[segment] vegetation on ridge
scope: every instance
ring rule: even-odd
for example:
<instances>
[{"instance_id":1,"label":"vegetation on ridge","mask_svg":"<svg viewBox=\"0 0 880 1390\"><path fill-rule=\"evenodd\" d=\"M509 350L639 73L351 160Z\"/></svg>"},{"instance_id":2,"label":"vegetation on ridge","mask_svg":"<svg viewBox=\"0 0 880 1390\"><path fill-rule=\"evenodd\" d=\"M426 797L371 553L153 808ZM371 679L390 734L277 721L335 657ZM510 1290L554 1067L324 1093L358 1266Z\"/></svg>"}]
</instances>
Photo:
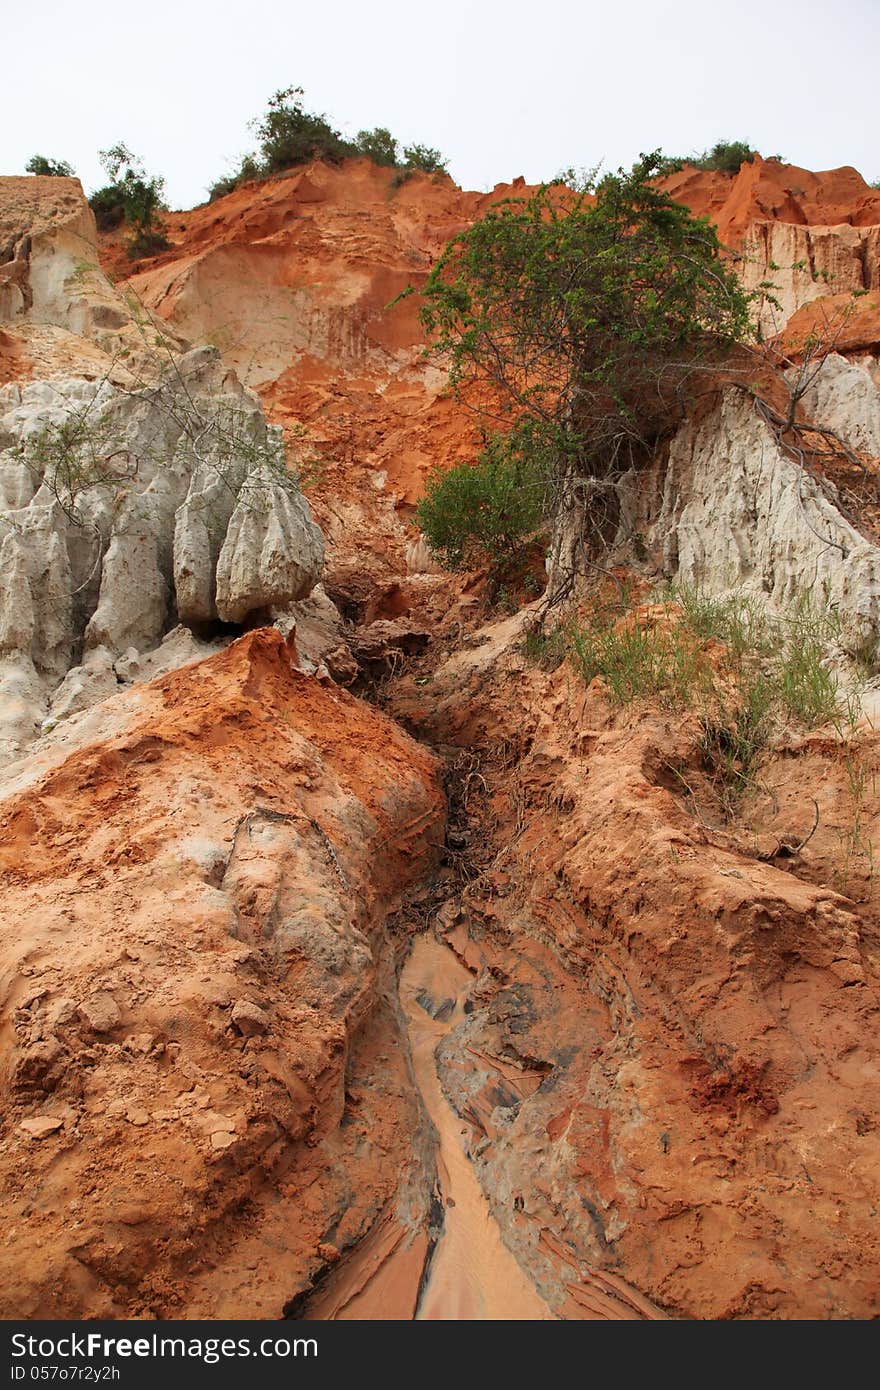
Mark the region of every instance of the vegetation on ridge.
<instances>
[{"instance_id":1,"label":"vegetation on ridge","mask_svg":"<svg viewBox=\"0 0 880 1390\"><path fill-rule=\"evenodd\" d=\"M451 386L493 426L480 459L432 476L417 515L430 546L452 567L487 562L497 570L512 562L542 519L553 522L558 535L564 515L578 512L578 546L601 551L615 529L619 515L618 486L625 473L644 462L654 444L683 418L699 374L716 367L749 332L751 301L732 267L723 261L715 228L663 193L654 178L663 160L657 151L640 159L630 172L619 171L577 191L544 185L532 198L504 201L450 242L423 288L422 322L433 339L433 352L449 365Z\"/></svg>"},{"instance_id":2,"label":"vegetation on ridge","mask_svg":"<svg viewBox=\"0 0 880 1390\"><path fill-rule=\"evenodd\" d=\"M164 178L146 173L141 161L121 142L98 154L109 182L88 198L99 230L110 230L126 223L130 230L127 246L131 259L154 254L170 246L159 224L159 215L164 209Z\"/></svg>"},{"instance_id":3,"label":"vegetation on ridge","mask_svg":"<svg viewBox=\"0 0 880 1390\"><path fill-rule=\"evenodd\" d=\"M387 128L377 127L371 130L361 130L354 141L345 139L325 115L307 111L303 103L304 89L292 86L275 92L269 100L266 112L251 125L258 139L257 150L244 156L234 173L215 182L209 190L211 201L226 194L243 182L272 176L316 159L336 164L349 157L366 156L379 166L395 168L400 179L417 170L433 173L444 172L447 162L438 150L419 144L402 147Z\"/></svg>"},{"instance_id":4,"label":"vegetation on ridge","mask_svg":"<svg viewBox=\"0 0 880 1390\"><path fill-rule=\"evenodd\" d=\"M35 154L30 158L25 166L26 172L39 176L58 177L72 177L75 172L73 167L66 161L52 159L40 154Z\"/></svg>"},{"instance_id":5,"label":"vegetation on ridge","mask_svg":"<svg viewBox=\"0 0 880 1390\"><path fill-rule=\"evenodd\" d=\"M751 163L760 153L744 141L718 140L712 148L698 155L664 156L659 173L672 173L687 165L703 170L714 171L733 175L737 174L744 163ZM781 161L782 156L777 154L766 157L770 160Z\"/></svg>"}]
</instances>

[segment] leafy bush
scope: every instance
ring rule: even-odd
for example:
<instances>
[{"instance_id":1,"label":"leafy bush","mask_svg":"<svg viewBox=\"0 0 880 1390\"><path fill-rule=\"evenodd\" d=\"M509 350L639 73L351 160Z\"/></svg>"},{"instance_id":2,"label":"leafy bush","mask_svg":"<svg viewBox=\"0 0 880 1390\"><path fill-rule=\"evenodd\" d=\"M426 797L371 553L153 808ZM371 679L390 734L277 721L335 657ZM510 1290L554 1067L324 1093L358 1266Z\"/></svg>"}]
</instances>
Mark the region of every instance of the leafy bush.
<instances>
[{"instance_id":1,"label":"leafy bush","mask_svg":"<svg viewBox=\"0 0 880 1390\"><path fill-rule=\"evenodd\" d=\"M25 167L26 172L36 175L54 177L70 177L74 175L74 168L65 161L57 161L36 153L29 159Z\"/></svg>"},{"instance_id":2,"label":"leafy bush","mask_svg":"<svg viewBox=\"0 0 880 1390\"><path fill-rule=\"evenodd\" d=\"M108 179L108 184L94 193L89 200L100 230L110 230L125 223L132 229L127 249L132 258L153 254L168 247L169 243L157 222L158 216L164 208L164 178L147 174L138 158L122 142L98 153Z\"/></svg>"},{"instance_id":3,"label":"leafy bush","mask_svg":"<svg viewBox=\"0 0 880 1390\"><path fill-rule=\"evenodd\" d=\"M676 157L668 156L663 157L658 173L663 174L675 173L686 164L705 170L711 170L731 174L738 173L743 163L752 162L758 153L744 141L730 141L720 140L709 150L697 155ZM781 155L772 155L769 159L781 161Z\"/></svg>"},{"instance_id":4,"label":"leafy bush","mask_svg":"<svg viewBox=\"0 0 880 1390\"><path fill-rule=\"evenodd\" d=\"M254 126L259 139L258 164L262 173L267 176L315 159L338 162L353 152L353 146L334 129L324 115L307 112L302 104L303 90L297 87L290 87L275 92L269 101L266 113Z\"/></svg>"},{"instance_id":5,"label":"leafy bush","mask_svg":"<svg viewBox=\"0 0 880 1390\"><path fill-rule=\"evenodd\" d=\"M127 242L126 247L129 258L134 260L156 255L169 248L170 242L162 231L155 228L140 228L135 230Z\"/></svg>"},{"instance_id":6,"label":"leafy bush","mask_svg":"<svg viewBox=\"0 0 880 1390\"><path fill-rule=\"evenodd\" d=\"M743 163L752 162L757 152L744 141L721 141L716 142L710 151L704 153L699 162L699 167L726 173L734 174L738 173Z\"/></svg>"},{"instance_id":7,"label":"leafy bush","mask_svg":"<svg viewBox=\"0 0 880 1390\"><path fill-rule=\"evenodd\" d=\"M399 163L398 142L387 128L377 127L372 130L363 130L359 132L355 142L355 148L358 154L366 156L379 166L397 167Z\"/></svg>"},{"instance_id":8,"label":"leafy bush","mask_svg":"<svg viewBox=\"0 0 880 1390\"><path fill-rule=\"evenodd\" d=\"M346 140L324 115L307 111L303 104L304 91L298 87L289 87L273 93L264 116L250 124L258 137L258 149L244 157L236 171L214 183L208 192L211 201L230 192L241 183L258 178L266 178L317 159L336 164L349 157L366 156L379 166L397 169L400 182L400 174L417 169L433 172L445 170L446 163L439 151L423 145L406 146L401 159L398 141L387 128L381 127L360 131L354 141Z\"/></svg>"},{"instance_id":9,"label":"leafy bush","mask_svg":"<svg viewBox=\"0 0 880 1390\"><path fill-rule=\"evenodd\" d=\"M425 495L418 506L418 520L430 546L452 570L489 561L494 580L511 571L522 558L525 543L540 524L545 508L546 477L539 462L518 433L508 437L493 437L475 462L462 463L444 472L437 469L428 479Z\"/></svg>"},{"instance_id":10,"label":"leafy bush","mask_svg":"<svg viewBox=\"0 0 880 1390\"><path fill-rule=\"evenodd\" d=\"M518 432L518 452L549 480L542 493L555 517L579 507L584 517L583 542L603 545L614 522L617 483L684 414L695 375L721 362L730 346L748 335L750 302L733 269L721 260L719 241L712 226L673 201L652 182L661 156L644 156L631 172L605 176L595 187L595 196L547 186L529 199L504 202L450 242L423 288L422 321L449 370L453 388L474 384L491 389L494 414L505 413Z\"/></svg>"},{"instance_id":11,"label":"leafy bush","mask_svg":"<svg viewBox=\"0 0 880 1390\"><path fill-rule=\"evenodd\" d=\"M404 148L404 167L411 170L417 170L429 173L445 172L448 161L444 158L439 150L419 144L415 144Z\"/></svg>"},{"instance_id":12,"label":"leafy bush","mask_svg":"<svg viewBox=\"0 0 880 1390\"><path fill-rule=\"evenodd\" d=\"M254 155L248 155L243 158L237 170L231 174L216 181L208 190L210 202L227 195L242 184L256 180L264 176Z\"/></svg>"},{"instance_id":13,"label":"leafy bush","mask_svg":"<svg viewBox=\"0 0 880 1390\"><path fill-rule=\"evenodd\" d=\"M117 186L112 184L101 188L91 195L88 201L95 216L97 226L100 231L114 230L126 220L126 205L123 191Z\"/></svg>"}]
</instances>

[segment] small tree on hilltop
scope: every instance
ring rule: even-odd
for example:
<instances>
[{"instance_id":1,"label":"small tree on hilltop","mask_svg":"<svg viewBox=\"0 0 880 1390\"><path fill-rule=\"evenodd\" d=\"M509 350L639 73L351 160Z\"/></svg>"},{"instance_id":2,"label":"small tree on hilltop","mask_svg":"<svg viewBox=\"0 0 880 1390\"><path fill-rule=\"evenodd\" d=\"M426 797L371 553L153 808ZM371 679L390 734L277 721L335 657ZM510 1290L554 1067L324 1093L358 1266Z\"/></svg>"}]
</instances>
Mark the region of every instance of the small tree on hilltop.
<instances>
[{"instance_id":1,"label":"small tree on hilltop","mask_svg":"<svg viewBox=\"0 0 880 1390\"><path fill-rule=\"evenodd\" d=\"M307 112L303 105L303 88L291 87L275 92L269 101L267 111L254 127L259 139L259 165L264 176L316 159L338 162L355 150L330 124L324 115Z\"/></svg>"},{"instance_id":2,"label":"small tree on hilltop","mask_svg":"<svg viewBox=\"0 0 880 1390\"><path fill-rule=\"evenodd\" d=\"M359 132L355 144L357 152L370 158L372 162L380 166L394 167L398 166L398 141L387 128L377 127L371 130L363 130Z\"/></svg>"},{"instance_id":3,"label":"small tree on hilltop","mask_svg":"<svg viewBox=\"0 0 880 1390\"><path fill-rule=\"evenodd\" d=\"M497 495L500 469L516 467L516 486L541 499L542 514L556 521L576 511L577 548L605 546L619 522L618 487L624 473L643 464L656 441L683 417L697 373L713 368L750 331L750 300L732 268L723 262L717 235L707 220L695 218L651 182L661 162L657 153L642 158L629 173L605 176L591 192L545 187L529 199L505 201L450 242L424 286L421 317L437 352L449 365L451 383L516 442L508 457L491 453L492 468L463 484L462 465L434 483L420 517L429 543L447 558L467 553L467 545L451 549L435 522L454 493L474 547L495 560L483 534L488 486ZM576 562L571 554L565 564L570 582Z\"/></svg>"},{"instance_id":4,"label":"small tree on hilltop","mask_svg":"<svg viewBox=\"0 0 880 1390\"><path fill-rule=\"evenodd\" d=\"M439 150L420 144L415 144L404 148L404 165L407 169L433 173L445 172L448 161L443 156Z\"/></svg>"},{"instance_id":5,"label":"small tree on hilltop","mask_svg":"<svg viewBox=\"0 0 880 1390\"><path fill-rule=\"evenodd\" d=\"M122 142L98 153L109 183L94 193L89 200L100 230L109 230L126 223L132 230L127 244L131 258L153 254L167 248L169 244L156 220L164 207L164 178L147 174L141 162Z\"/></svg>"},{"instance_id":6,"label":"small tree on hilltop","mask_svg":"<svg viewBox=\"0 0 880 1390\"><path fill-rule=\"evenodd\" d=\"M75 171L67 161L57 161L36 153L30 158L25 166L26 172L39 176L58 177L72 177Z\"/></svg>"}]
</instances>

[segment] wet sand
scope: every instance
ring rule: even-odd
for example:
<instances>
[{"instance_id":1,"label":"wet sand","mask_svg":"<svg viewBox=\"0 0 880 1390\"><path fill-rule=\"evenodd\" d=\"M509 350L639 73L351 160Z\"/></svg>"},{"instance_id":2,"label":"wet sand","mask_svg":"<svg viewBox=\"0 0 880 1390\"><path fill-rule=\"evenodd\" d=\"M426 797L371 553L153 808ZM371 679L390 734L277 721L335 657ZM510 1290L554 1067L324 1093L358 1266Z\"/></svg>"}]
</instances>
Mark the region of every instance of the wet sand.
<instances>
[{"instance_id":1,"label":"wet sand","mask_svg":"<svg viewBox=\"0 0 880 1390\"><path fill-rule=\"evenodd\" d=\"M448 947L427 935L417 939L400 977L400 999L407 1021L416 1076L426 1107L439 1135L438 1165L446 1225L436 1247L416 1318L432 1320L546 1320L554 1317L504 1243L464 1148L468 1131L442 1094L433 1052L442 1038L462 1017L462 998L472 978ZM419 995L430 996L429 1007L433 1009L447 1000L455 1005L435 1020L417 999Z\"/></svg>"}]
</instances>

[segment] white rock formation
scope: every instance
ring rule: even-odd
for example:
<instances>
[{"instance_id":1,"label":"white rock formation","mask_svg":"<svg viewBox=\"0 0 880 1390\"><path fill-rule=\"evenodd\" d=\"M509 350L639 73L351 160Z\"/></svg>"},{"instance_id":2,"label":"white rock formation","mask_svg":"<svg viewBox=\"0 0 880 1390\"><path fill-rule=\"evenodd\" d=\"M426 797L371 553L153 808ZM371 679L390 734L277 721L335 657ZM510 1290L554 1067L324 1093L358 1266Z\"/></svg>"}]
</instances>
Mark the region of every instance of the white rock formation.
<instances>
[{"instance_id":1,"label":"white rock formation","mask_svg":"<svg viewBox=\"0 0 880 1390\"><path fill-rule=\"evenodd\" d=\"M625 530L640 530L650 551L661 554L663 571L671 579L717 594L739 589L782 609L807 599L816 607L838 614L842 647L851 654L877 661L880 636L880 547L859 533L845 518L816 481L782 451L746 395L731 388L713 413L698 423L688 421L681 427L652 474L633 479ZM839 425L846 400L854 411L853 397L843 390L850 373L831 368L828 388L838 390ZM859 415L858 428L863 428L872 408Z\"/></svg>"},{"instance_id":2,"label":"white rock formation","mask_svg":"<svg viewBox=\"0 0 880 1390\"><path fill-rule=\"evenodd\" d=\"M286 474L279 431L267 425L259 403L222 364L217 350L208 347L182 355L153 383L130 390L80 379L29 382L0 388L0 655L13 663L0 678L7 695L8 735L14 753L48 714L54 721L107 694L121 677L117 659L125 655L129 668L176 624L239 623L306 598L319 579L323 561L322 537L292 476Z\"/></svg>"},{"instance_id":3,"label":"white rock formation","mask_svg":"<svg viewBox=\"0 0 880 1390\"><path fill-rule=\"evenodd\" d=\"M140 338L130 308L101 270L97 259L95 219L77 178L29 177L0 178L0 321L14 325L50 325L108 347L120 344L119 331L132 349Z\"/></svg>"},{"instance_id":4,"label":"white rock formation","mask_svg":"<svg viewBox=\"0 0 880 1390\"><path fill-rule=\"evenodd\" d=\"M824 361L802 397L801 403L809 419L835 430L856 451L875 457L880 456L880 390L875 372L876 362L868 357L853 361L833 352Z\"/></svg>"},{"instance_id":5,"label":"white rock formation","mask_svg":"<svg viewBox=\"0 0 880 1390\"><path fill-rule=\"evenodd\" d=\"M880 288L880 226L854 227L847 224L828 226L803 226L784 222L758 221L751 224L745 237L738 269L747 289L754 289L763 282L770 282L777 305L765 304L760 315L762 328L769 334L781 331L792 315L802 306L825 295Z\"/></svg>"}]
</instances>

